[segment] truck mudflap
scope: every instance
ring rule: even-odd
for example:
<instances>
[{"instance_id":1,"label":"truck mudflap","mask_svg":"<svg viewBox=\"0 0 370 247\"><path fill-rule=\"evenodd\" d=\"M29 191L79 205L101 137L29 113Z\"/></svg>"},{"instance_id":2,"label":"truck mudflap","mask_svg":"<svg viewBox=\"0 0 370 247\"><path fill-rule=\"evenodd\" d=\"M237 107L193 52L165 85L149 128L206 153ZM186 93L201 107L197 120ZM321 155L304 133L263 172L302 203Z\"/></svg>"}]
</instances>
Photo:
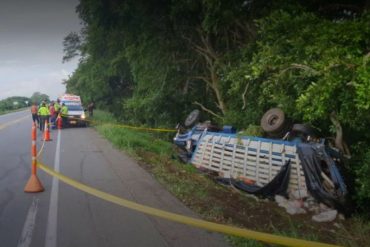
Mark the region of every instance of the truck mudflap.
<instances>
[{"instance_id":1,"label":"truck mudflap","mask_svg":"<svg viewBox=\"0 0 370 247\"><path fill-rule=\"evenodd\" d=\"M315 199L331 207L333 207L344 213L348 213L350 210L349 204L348 191L343 179L336 165L336 163L333 159L327 152L323 144L312 144L302 143L297 145L297 151L300 158L305 177L307 188L308 190Z\"/></svg>"}]
</instances>

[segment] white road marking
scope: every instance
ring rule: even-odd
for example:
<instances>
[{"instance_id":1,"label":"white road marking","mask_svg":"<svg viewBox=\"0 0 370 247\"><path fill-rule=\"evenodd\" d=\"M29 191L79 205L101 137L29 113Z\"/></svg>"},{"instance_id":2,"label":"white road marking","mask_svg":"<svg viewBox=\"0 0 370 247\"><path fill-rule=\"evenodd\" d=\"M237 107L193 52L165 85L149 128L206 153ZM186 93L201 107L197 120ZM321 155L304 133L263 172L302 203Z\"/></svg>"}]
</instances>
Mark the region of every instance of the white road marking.
<instances>
[{"instance_id":1,"label":"white road marking","mask_svg":"<svg viewBox=\"0 0 370 247\"><path fill-rule=\"evenodd\" d=\"M33 200L28 212L25 223L23 227L22 233L21 237L18 242L17 247L29 247L31 243L33 231L35 227L36 216L38 211L38 205L39 201L40 200L33 196Z\"/></svg>"},{"instance_id":2,"label":"white road marking","mask_svg":"<svg viewBox=\"0 0 370 247\"><path fill-rule=\"evenodd\" d=\"M48 217L46 236L45 243L45 247L56 247L57 245L57 220L58 220L57 216L58 212L58 198L59 184L59 180L55 177L53 177L51 194L50 199ZM56 149L54 164L54 170L57 172L61 171L60 170L60 148L61 134L61 130L58 130L57 142Z\"/></svg>"}]
</instances>

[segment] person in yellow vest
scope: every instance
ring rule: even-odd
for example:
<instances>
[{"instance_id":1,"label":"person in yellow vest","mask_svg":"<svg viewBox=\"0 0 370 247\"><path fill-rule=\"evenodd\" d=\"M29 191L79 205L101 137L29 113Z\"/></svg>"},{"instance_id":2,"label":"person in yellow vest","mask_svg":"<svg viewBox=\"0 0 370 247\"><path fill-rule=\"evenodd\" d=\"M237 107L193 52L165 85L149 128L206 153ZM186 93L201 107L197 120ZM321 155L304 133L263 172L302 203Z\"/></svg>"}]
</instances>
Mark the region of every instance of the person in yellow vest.
<instances>
[{"instance_id":1,"label":"person in yellow vest","mask_svg":"<svg viewBox=\"0 0 370 247\"><path fill-rule=\"evenodd\" d=\"M62 106L60 110L61 115L62 119L62 122L63 128L66 127L67 127L68 110L68 107L63 103L62 102Z\"/></svg>"},{"instance_id":2,"label":"person in yellow vest","mask_svg":"<svg viewBox=\"0 0 370 247\"><path fill-rule=\"evenodd\" d=\"M60 112L61 108L60 101L58 98L57 100L54 104L54 108L56 116L58 116Z\"/></svg>"},{"instance_id":3,"label":"person in yellow vest","mask_svg":"<svg viewBox=\"0 0 370 247\"><path fill-rule=\"evenodd\" d=\"M45 121L48 125L50 113L48 107L47 107L45 102L42 102L41 106L38 110L39 120L40 118L40 131L44 131L45 125Z\"/></svg>"},{"instance_id":4,"label":"person in yellow vest","mask_svg":"<svg viewBox=\"0 0 370 247\"><path fill-rule=\"evenodd\" d=\"M60 118L61 118L60 112L61 108L60 99L56 99L58 100L54 103L54 107L56 119L56 123L58 123L59 119Z\"/></svg>"}]
</instances>

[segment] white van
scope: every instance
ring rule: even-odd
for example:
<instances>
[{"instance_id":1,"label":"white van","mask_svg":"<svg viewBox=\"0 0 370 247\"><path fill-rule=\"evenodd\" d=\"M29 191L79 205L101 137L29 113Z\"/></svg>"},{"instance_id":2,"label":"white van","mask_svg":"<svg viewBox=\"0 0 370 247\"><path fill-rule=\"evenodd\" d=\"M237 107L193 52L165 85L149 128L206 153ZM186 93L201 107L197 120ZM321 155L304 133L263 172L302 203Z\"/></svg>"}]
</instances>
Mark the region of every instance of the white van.
<instances>
[{"instance_id":1,"label":"white van","mask_svg":"<svg viewBox=\"0 0 370 247\"><path fill-rule=\"evenodd\" d=\"M82 105L81 101L80 96L71 94L64 94L58 98L60 101L61 106L63 103L67 106L68 110L68 124L71 126L87 126L87 124L85 110Z\"/></svg>"}]
</instances>

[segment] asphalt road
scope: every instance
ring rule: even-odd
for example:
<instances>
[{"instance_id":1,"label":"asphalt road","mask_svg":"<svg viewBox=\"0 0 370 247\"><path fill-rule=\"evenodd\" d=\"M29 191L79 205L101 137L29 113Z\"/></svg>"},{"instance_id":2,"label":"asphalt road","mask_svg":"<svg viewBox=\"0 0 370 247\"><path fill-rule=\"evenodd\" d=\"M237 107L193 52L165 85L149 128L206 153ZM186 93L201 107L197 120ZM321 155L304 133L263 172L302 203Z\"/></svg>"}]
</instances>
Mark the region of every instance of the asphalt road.
<instances>
[{"instance_id":1,"label":"asphalt road","mask_svg":"<svg viewBox=\"0 0 370 247\"><path fill-rule=\"evenodd\" d=\"M37 174L46 190L41 193L30 194L22 192L29 177L31 164L31 116L28 111L24 111L0 116L0 247L20 246L24 247L33 246L61 247L70 246L181 246L227 246L223 236L200 229L145 215L110 203L86 194L63 183L39 170ZM198 217L169 193L133 160L123 153L115 149L91 128L70 128L59 131L54 129L51 134L52 141L46 143L39 160L50 167L59 171L65 175L96 188L123 198L154 207L190 216ZM37 147L41 147L41 133L38 133Z\"/></svg>"}]
</instances>

